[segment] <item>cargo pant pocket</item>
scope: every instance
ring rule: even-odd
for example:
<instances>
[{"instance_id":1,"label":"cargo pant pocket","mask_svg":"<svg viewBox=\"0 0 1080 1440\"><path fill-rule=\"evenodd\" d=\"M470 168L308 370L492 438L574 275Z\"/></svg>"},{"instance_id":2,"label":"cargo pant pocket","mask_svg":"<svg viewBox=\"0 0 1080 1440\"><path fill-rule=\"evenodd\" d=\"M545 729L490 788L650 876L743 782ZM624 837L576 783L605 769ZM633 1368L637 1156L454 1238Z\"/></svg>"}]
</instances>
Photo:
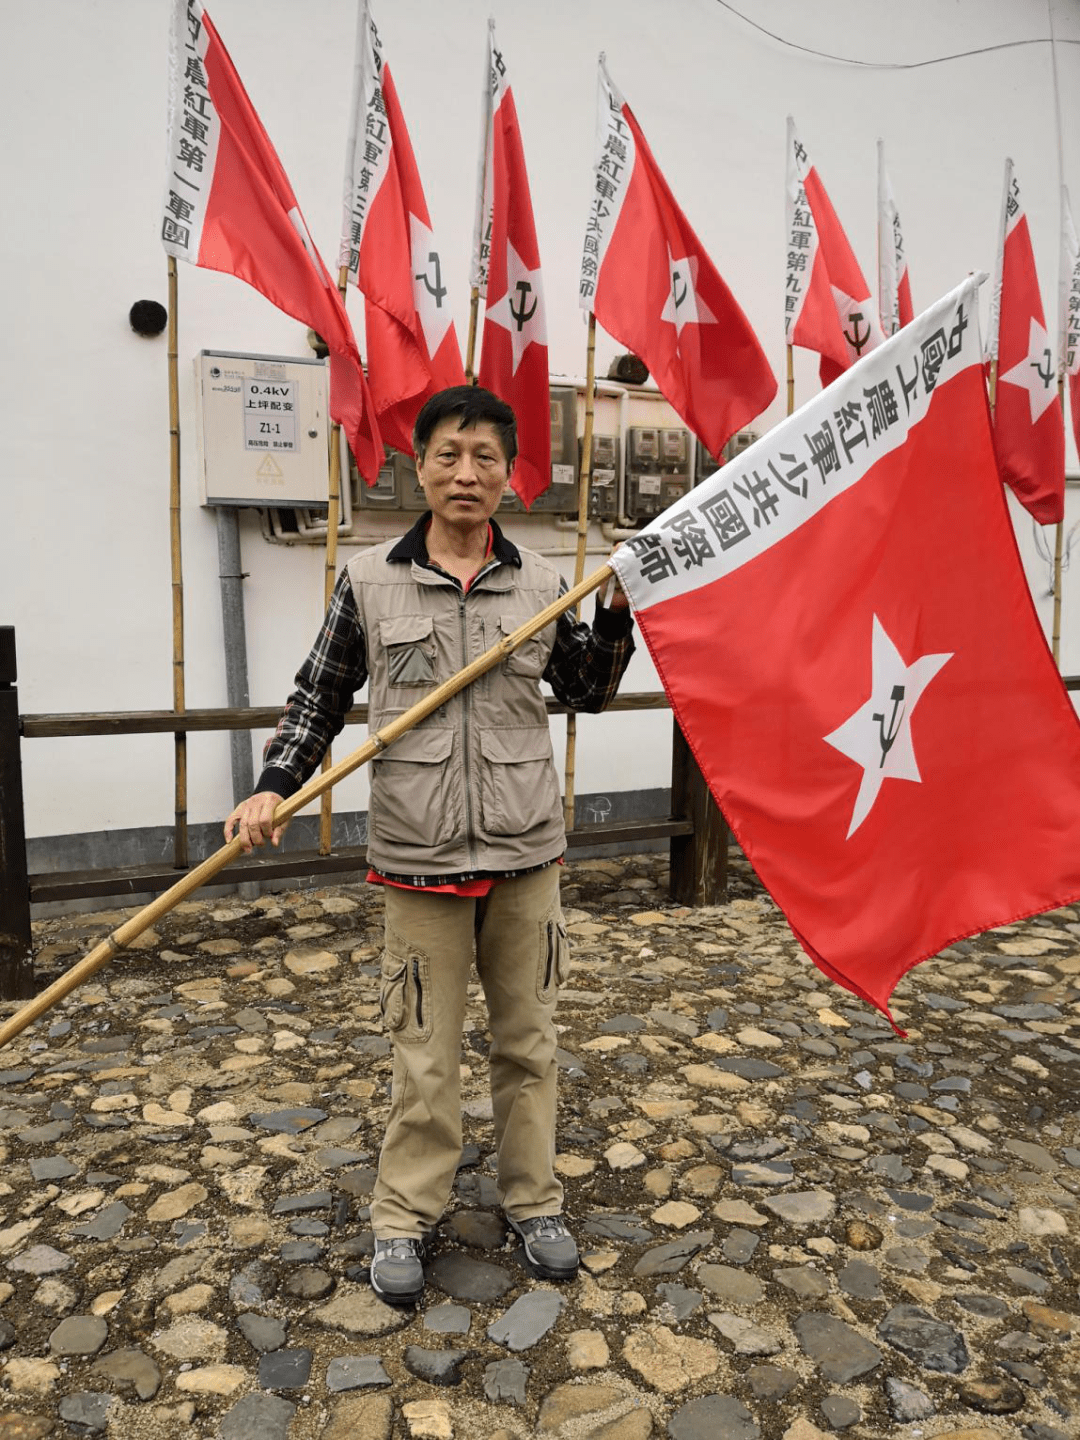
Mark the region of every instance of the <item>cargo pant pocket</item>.
<instances>
[{"instance_id":1,"label":"cargo pant pocket","mask_svg":"<svg viewBox=\"0 0 1080 1440\"><path fill-rule=\"evenodd\" d=\"M397 1043L418 1043L429 1038L432 1032L433 1017L431 1012L428 956L420 952L403 953L387 948L382 953L380 964L380 1008L386 1029Z\"/></svg>"},{"instance_id":2,"label":"cargo pant pocket","mask_svg":"<svg viewBox=\"0 0 1080 1440\"><path fill-rule=\"evenodd\" d=\"M546 917L540 924L538 964L537 973L537 998L543 1002L554 1004L560 988L564 984L570 970L570 948L565 924L560 913L556 912Z\"/></svg>"}]
</instances>

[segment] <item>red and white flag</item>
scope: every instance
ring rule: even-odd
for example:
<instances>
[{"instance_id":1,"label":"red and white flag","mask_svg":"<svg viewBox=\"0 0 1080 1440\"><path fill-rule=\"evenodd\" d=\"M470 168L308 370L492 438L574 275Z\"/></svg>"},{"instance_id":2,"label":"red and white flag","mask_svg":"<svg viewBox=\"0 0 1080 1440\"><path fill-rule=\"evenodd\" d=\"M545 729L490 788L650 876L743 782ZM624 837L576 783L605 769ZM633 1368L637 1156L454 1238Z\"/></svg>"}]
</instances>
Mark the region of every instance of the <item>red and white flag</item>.
<instances>
[{"instance_id":1,"label":"red and white flag","mask_svg":"<svg viewBox=\"0 0 1080 1440\"><path fill-rule=\"evenodd\" d=\"M1080 898L1080 724L1054 667L1033 607L998 479L978 334L976 279L969 279L615 551L612 561L697 762L745 853L814 962L834 980L882 1009L906 970L961 938Z\"/></svg>"},{"instance_id":2,"label":"red and white flag","mask_svg":"<svg viewBox=\"0 0 1080 1440\"><path fill-rule=\"evenodd\" d=\"M828 385L845 369L882 342L883 337L869 288L818 174L795 131L793 118L787 117L787 177L786 188L788 239L785 299L785 324L787 343L820 353L819 374L823 385Z\"/></svg>"},{"instance_id":3,"label":"red and white flag","mask_svg":"<svg viewBox=\"0 0 1080 1440\"><path fill-rule=\"evenodd\" d=\"M914 317L907 263L904 247L900 219L890 181L884 165L883 142L878 139L878 242L879 264L879 310L883 335L890 336Z\"/></svg>"},{"instance_id":4,"label":"red and white flag","mask_svg":"<svg viewBox=\"0 0 1080 1440\"><path fill-rule=\"evenodd\" d=\"M258 290L280 309L317 332L330 348L330 414L342 427L361 473L373 484L384 454L355 339L340 295L314 245L288 179L219 36L198 0L175 0L170 38L169 169L164 198L162 236L165 250L177 259L235 275Z\"/></svg>"},{"instance_id":5,"label":"red and white flag","mask_svg":"<svg viewBox=\"0 0 1080 1440\"><path fill-rule=\"evenodd\" d=\"M1073 437L1080 452L1080 245L1072 218L1067 188L1062 188L1061 313L1059 324L1060 350L1059 363L1067 385Z\"/></svg>"},{"instance_id":6,"label":"red and white flag","mask_svg":"<svg viewBox=\"0 0 1080 1440\"><path fill-rule=\"evenodd\" d=\"M662 394L714 457L719 457L728 439L762 412L776 395L777 382L750 323L713 265L668 188L633 113L611 81L601 55L593 194L585 238L579 288L579 302L610 334L644 360Z\"/></svg>"},{"instance_id":7,"label":"red and white flag","mask_svg":"<svg viewBox=\"0 0 1080 1440\"><path fill-rule=\"evenodd\" d=\"M441 260L412 149L390 70L383 58L381 40L367 1L359 0L352 119L346 159L343 228L339 261L365 296L365 321L369 380L383 438L401 452L412 454L412 426L422 405L434 392L465 381Z\"/></svg>"},{"instance_id":8,"label":"red and white flag","mask_svg":"<svg viewBox=\"0 0 1080 1440\"><path fill-rule=\"evenodd\" d=\"M518 424L518 455L510 484L527 508L551 484L550 409L546 323L540 263L529 187L516 108L502 53L496 44L494 21L489 19L481 152L471 283L486 300L479 382L514 408Z\"/></svg>"},{"instance_id":9,"label":"red and white flag","mask_svg":"<svg viewBox=\"0 0 1080 1440\"><path fill-rule=\"evenodd\" d=\"M1064 431L1057 401L1057 368L1045 321L1027 219L1010 159L1006 161L1001 230L991 314L990 358L997 361L994 415L994 432L1001 478L1010 486L1019 501L1039 524L1047 525L1064 519Z\"/></svg>"}]
</instances>

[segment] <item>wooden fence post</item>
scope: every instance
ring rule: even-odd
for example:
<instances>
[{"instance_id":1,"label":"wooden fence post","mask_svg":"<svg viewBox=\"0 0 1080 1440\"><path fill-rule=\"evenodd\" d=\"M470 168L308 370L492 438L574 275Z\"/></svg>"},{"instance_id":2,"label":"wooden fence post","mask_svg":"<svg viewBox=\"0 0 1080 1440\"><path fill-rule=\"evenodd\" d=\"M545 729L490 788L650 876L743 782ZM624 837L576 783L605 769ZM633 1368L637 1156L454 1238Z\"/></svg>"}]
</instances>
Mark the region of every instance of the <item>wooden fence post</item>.
<instances>
[{"instance_id":1,"label":"wooden fence post","mask_svg":"<svg viewBox=\"0 0 1080 1440\"><path fill-rule=\"evenodd\" d=\"M0 625L0 999L26 999L34 995L30 911L21 768L15 637L14 627Z\"/></svg>"},{"instance_id":2,"label":"wooden fence post","mask_svg":"<svg viewBox=\"0 0 1080 1440\"><path fill-rule=\"evenodd\" d=\"M721 904L727 899L727 855L728 827L701 773L679 726L673 718L671 808L673 817L689 819L694 827L690 834L673 836L670 841L670 869L669 892L671 900L684 905L697 906Z\"/></svg>"}]
</instances>

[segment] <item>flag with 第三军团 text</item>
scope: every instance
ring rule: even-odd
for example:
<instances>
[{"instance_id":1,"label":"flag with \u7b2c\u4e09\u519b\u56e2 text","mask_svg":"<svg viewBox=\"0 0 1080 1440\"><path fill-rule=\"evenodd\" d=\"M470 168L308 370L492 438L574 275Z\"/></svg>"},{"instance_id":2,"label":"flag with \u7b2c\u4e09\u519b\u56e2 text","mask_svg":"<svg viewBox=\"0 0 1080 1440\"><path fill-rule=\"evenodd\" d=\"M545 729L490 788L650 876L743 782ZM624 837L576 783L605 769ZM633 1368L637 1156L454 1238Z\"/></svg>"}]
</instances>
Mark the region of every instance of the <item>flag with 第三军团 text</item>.
<instances>
[{"instance_id":1,"label":"flag with \u7b2c\u4e09\u519b\u56e2 text","mask_svg":"<svg viewBox=\"0 0 1080 1440\"><path fill-rule=\"evenodd\" d=\"M382 434L400 452L412 454L412 425L425 400L445 387L465 382L441 253L435 239L415 157L394 84L368 0L359 0L351 120L345 167L343 224L338 263L365 296L365 329L369 381Z\"/></svg>"},{"instance_id":2,"label":"flag with \u7b2c\u4e09\u519b\u56e2 text","mask_svg":"<svg viewBox=\"0 0 1080 1440\"><path fill-rule=\"evenodd\" d=\"M751 325L674 199L632 111L610 78L601 55L593 186L579 281L579 302L606 331L643 360L664 397L717 459L727 441L763 411L774 398L778 384Z\"/></svg>"},{"instance_id":3,"label":"flag with \u7b2c\u4e09\u519b\u56e2 text","mask_svg":"<svg viewBox=\"0 0 1080 1440\"><path fill-rule=\"evenodd\" d=\"M1080 898L1080 725L1053 663L1033 608L997 472L978 332L976 279L968 279L617 549L611 560L701 771L746 855L813 961L831 978L883 1010L904 972L958 939Z\"/></svg>"},{"instance_id":4,"label":"flag with \u7b2c\u4e09\u519b\u56e2 text","mask_svg":"<svg viewBox=\"0 0 1080 1440\"><path fill-rule=\"evenodd\" d=\"M237 275L283 311L316 331L330 351L330 414L342 427L361 473L373 484L383 459L383 449L357 346L343 302L311 238L290 182L219 36L199 0L174 0L169 52L169 111L168 172L163 204L162 238L167 254L195 265Z\"/></svg>"},{"instance_id":5,"label":"flag with \u7b2c\u4e09\u519b\u56e2 text","mask_svg":"<svg viewBox=\"0 0 1080 1440\"><path fill-rule=\"evenodd\" d=\"M472 281L485 301L479 382L510 405L517 418L518 452L510 483L527 508L551 484L551 429L546 322L540 259L518 116L503 53L496 41L494 21L489 19Z\"/></svg>"},{"instance_id":6,"label":"flag with \u7b2c\u4e09\u519b\u56e2 text","mask_svg":"<svg viewBox=\"0 0 1080 1440\"><path fill-rule=\"evenodd\" d=\"M788 344L818 352L821 384L828 385L845 369L882 342L883 337L868 286L818 173L796 132L793 119L787 118L787 168L786 185L787 243L785 294L785 331Z\"/></svg>"}]
</instances>

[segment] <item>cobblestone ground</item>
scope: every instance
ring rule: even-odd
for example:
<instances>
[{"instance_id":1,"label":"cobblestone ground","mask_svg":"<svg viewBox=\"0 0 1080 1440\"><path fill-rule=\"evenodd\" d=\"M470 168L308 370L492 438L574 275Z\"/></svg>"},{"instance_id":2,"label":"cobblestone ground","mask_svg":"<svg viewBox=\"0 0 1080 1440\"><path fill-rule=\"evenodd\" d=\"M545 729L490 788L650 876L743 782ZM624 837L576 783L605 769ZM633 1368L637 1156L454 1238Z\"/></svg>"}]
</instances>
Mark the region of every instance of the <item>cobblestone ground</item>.
<instances>
[{"instance_id":1,"label":"cobblestone ground","mask_svg":"<svg viewBox=\"0 0 1080 1440\"><path fill-rule=\"evenodd\" d=\"M1080 1121L1080 911L1064 910L960 944L910 974L894 997L907 1040L809 966L774 905L736 861L730 903L704 911L670 906L662 856L570 863L562 879L576 962L558 1012L563 1030L558 1166L585 1261L578 1280L558 1288L530 1276L495 1204L483 1007L474 994L463 1054L467 1145L418 1311L388 1309L367 1288L368 1208L391 1070L378 1012L379 894L363 885L182 905L134 950L38 1022L0 1055L0 1439L94 1434L150 1440L180 1435L238 1440L499 1440L540 1434L553 1440L813 1440L819 1436L1063 1439L1080 1435ZM39 923L37 965L47 980L120 919L118 912Z\"/></svg>"}]
</instances>

